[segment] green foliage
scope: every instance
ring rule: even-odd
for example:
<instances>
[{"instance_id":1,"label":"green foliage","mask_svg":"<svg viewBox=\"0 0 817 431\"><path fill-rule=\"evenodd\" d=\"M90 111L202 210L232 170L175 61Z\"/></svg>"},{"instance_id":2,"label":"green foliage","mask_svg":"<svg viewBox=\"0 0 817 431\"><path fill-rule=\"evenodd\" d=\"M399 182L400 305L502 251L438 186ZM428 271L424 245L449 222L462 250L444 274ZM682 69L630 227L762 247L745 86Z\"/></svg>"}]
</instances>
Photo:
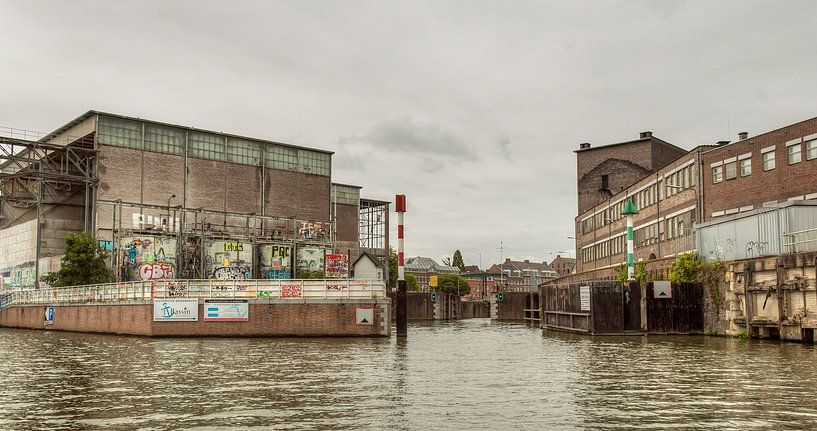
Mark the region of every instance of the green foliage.
<instances>
[{"instance_id":1,"label":"green foliage","mask_svg":"<svg viewBox=\"0 0 817 431\"><path fill-rule=\"evenodd\" d=\"M463 258L461 253L459 249L457 249L454 253L452 261L452 266L453 266L457 268L462 272L466 271L465 270L465 266Z\"/></svg>"},{"instance_id":2,"label":"green foliage","mask_svg":"<svg viewBox=\"0 0 817 431\"><path fill-rule=\"evenodd\" d=\"M389 287L393 288L397 286L398 270L398 258L397 253L394 248L390 247L389 256Z\"/></svg>"},{"instance_id":3,"label":"green foliage","mask_svg":"<svg viewBox=\"0 0 817 431\"><path fill-rule=\"evenodd\" d=\"M97 237L92 232L75 233L71 232L65 236L65 254L61 261L61 267L59 271L51 273L43 277L43 281L53 287L74 286L114 282L113 272L107 267L106 262L107 255L100 249Z\"/></svg>"},{"instance_id":4,"label":"green foliage","mask_svg":"<svg viewBox=\"0 0 817 431\"><path fill-rule=\"evenodd\" d=\"M670 268L669 277L670 281L675 282L697 282L699 273L701 268L701 264L698 260L697 253L684 253L677 257Z\"/></svg>"},{"instance_id":5,"label":"green foliage","mask_svg":"<svg viewBox=\"0 0 817 431\"><path fill-rule=\"evenodd\" d=\"M406 274L405 277L407 287L407 291L416 292L420 292L420 288L419 283L415 275L413 274Z\"/></svg>"},{"instance_id":6,"label":"green foliage","mask_svg":"<svg viewBox=\"0 0 817 431\"><path fill-rule=\"evenodd\" d=\"M635 280L639 282L644 282L648 281L648 274L646 270L646 263L642 261L635 264L634 273ZM628 281L628 268L626 264L622 264L616 267L617 275L617 280L623 283Z\"/></svg>"},{"instance_id":7,"label":"green foliage","mask_svg":"<svg viewBox=\"0 0 817 431\"><path fill-rule=\"evenodd\" d=\"M298 270L298 278L303 279L322 279L326 277L324 271L316 270Z\"/></svg>"},{"instance_id":8,"label":"green foliage","mask_svg":"<svg viewBox=\"0 0 817 431\"><path fill-rule=\"evenodd\" d=\"M721 285L724 281L725 267L722 262L718 261L711 263L700 262L696 253L686 253L677 257L671 266L669 275L670 281L677 282L690 282L701 283L707 290L710 302L717 316L725 299L721 290Z\"/></svg>"},{"instance_id":9,"label":"green foliage","mask_svg":"<svg viewBox=\"0 0 817 431\"><path fill-rule=\"evenodd\" d=\"M456 274L446 274L438 276L438 282L439 286L436 288L438 292L451 293L456 293L463 295L470 292L470 288L467 279Z\"/></svg>"}]
</instances>

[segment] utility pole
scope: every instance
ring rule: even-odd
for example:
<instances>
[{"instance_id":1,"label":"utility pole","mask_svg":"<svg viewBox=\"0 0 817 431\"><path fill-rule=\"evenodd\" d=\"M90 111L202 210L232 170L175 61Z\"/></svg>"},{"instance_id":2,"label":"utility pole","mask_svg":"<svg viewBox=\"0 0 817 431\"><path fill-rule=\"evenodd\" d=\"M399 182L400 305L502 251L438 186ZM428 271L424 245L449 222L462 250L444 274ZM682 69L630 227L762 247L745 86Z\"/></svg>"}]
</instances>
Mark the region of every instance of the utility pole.
<instances>
[{"instance_id":1,"label":"utility pole","mask_svg":"<svg viewBox=\"0 0 817 431\"><path fill-rule=\"evenodd\" d=\"M638 211L631 199L627 199L624 210L622 212L626 217L627 229L626 233L627 237L627 261L628 281L631 281L635 280L634 271L634 266L633 223L633 215L637 214Z\"/></svg>"},{"instance_id":2,"label":"utility pole","mask_svg":"<svg viewBox=\"0 0 817 431\"><path fill-rule=\"evenodd\" d=\"M500 241L500 245L498 248L500 251L500 286L503 286L504 278L504 257L503 252L505 248L503 245L503 241Z\"/></svg>"}]
</instances>

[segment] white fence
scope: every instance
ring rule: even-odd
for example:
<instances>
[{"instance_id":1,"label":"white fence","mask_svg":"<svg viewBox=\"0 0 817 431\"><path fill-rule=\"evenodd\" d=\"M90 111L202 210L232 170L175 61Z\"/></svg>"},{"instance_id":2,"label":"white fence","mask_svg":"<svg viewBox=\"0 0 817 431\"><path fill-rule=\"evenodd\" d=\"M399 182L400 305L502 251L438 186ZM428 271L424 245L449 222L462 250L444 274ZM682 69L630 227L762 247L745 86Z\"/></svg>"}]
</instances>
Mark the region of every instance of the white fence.
<instances>
[{"instance_id":1,"label":"white fence","mask_svg":"<svg viewBox=\"0 0 817 431\"><path fill-rule=\"evenodd\" d=\"M254 299L277 298L296 301L311 299L370 299L386 297L385 282L378 280L340 279L323 279L321 280L165 280L138 282L127 282L81 286L54 288L18 290L9 292L3 299L6 306L13 305L69 303L118 302L172 298L197 298L201 299L220 298Z\"/></svg>"}]
</instances>

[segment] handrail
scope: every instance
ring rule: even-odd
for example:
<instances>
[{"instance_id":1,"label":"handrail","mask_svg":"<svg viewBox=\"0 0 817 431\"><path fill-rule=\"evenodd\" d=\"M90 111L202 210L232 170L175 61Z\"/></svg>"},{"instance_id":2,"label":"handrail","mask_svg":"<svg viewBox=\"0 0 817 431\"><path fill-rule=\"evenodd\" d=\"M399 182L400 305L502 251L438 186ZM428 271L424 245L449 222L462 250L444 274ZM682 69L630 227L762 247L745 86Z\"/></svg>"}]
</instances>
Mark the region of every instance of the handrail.
<instances>
[{"instance_id":1,"label":"handrail","mask_svg":"<svg viewBox=\"0 0 817 431\"><path fill-rule=\"evenodd\" d=\"M290 300L325 299L368 299L386 297L385 283L379 280L361 279L311 279L273 280L209 280L168 280L140 281L38 289L14 290L4 296L0 296L0 306L58 303L120 302L160 299L260 299L273 298Z\"/></svg>"}]
</instances>

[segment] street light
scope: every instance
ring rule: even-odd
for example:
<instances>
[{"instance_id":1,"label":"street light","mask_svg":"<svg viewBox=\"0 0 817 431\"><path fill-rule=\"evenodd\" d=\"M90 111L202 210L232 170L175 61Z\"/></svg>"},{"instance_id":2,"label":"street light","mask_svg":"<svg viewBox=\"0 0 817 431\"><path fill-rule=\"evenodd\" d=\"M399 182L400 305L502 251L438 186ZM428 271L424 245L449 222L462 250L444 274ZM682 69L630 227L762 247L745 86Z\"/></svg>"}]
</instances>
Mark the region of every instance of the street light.
<instances>
[{"instance_id":1,"label":"street light","mask_svg":"<svg viewBox=\"0 0 817 431\"><path fill-rule=\"evenodd\" d=\"M168 199L167 208L168 206L168 212L170 208L170 203L172 199L176 197L176 195L174 192Z\"/></svg>"}]
</instances>

